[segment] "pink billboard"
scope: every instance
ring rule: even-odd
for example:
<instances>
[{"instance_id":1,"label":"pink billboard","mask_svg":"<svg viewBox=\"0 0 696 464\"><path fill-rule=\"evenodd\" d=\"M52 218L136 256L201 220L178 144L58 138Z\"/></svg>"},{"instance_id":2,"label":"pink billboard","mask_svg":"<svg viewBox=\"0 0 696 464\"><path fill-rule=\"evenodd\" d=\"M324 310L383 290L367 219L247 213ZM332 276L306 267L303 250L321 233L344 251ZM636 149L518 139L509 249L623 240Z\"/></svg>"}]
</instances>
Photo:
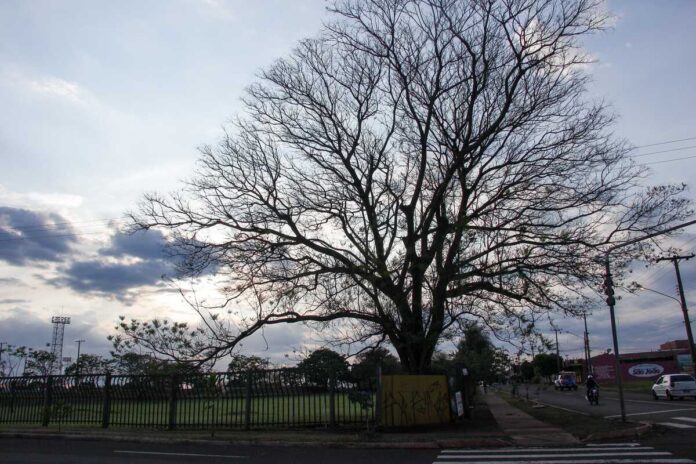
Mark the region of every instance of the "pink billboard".
<instances>
[{"instance_id":1,"label":"pink billboard","mask_svg":"<svg viewBox=\"0 0 696 464\"><path fill-rule=\"evenodd\" d=\"M633 353L621 356L620 368L623 381L653 380L664 374L680 373L682 370L677 361L677 352L649 352L647 353ZM598 382L613 383L616 375L615 371L614 354L604 354L593 358L592 359L593 374Z\"/></svg>"}]
</instances>

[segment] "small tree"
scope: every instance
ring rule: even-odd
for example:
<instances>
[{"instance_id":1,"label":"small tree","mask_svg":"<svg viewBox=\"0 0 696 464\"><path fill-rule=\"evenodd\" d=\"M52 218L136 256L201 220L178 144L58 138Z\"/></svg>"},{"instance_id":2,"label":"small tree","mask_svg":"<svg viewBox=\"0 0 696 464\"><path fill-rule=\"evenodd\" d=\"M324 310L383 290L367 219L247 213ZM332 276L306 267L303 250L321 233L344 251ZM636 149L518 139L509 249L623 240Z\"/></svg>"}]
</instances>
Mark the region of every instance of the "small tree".
<instances>
[{"instance_id":1,"label":"small tree","mask_svg":"<svg viewBox=\"0 0 696 464\"><path fill-rule=\"evenodd\" d=\"M65 375L89 375L104 374L112 370L111 366L112 362L104 359L100 356L88 354L81 354L77 360L68 366L65 370Z\"/></svg>"},{"instance_id":2,"label":"small tree","mask_svg":"<svg viewBox=\"0 0 696 464\"><path fill-rule=\"evenodd\" d=\"M483 331L480 326L474 323L470 323L465 326L463 336L458 344L457 351L454 357L455 362L461 362L467 367L470 376L476 381L482 380L490 383L496 376L499 366L496 366L496 348L491 342L487 335Z\"/></svg>"},{"instance_id":3,"label":"small tree","mask_svg":"<svg viewBox=\"0 0 696 464\"><path fill-rule=\"evenodd\" d=\"M264 358L253 355L244 355L236 353L238 354L233 354L227 368L227 372L245 372L251 370L265 370L269 369L271 364L268 358Z\"/></svg>"},{"instance_id":4,"label":"small tree","mask_svg":"<svg viewBox=\"0 0 696 464\"><path fill-rule=\"evenodd\" d=\"M304 372L307 379L313 384L320 387L324 390L328 390L330 378L332 378L338 381L348 379L350 375L349 369L349 365L344 356L329 349L321 348L311 353L297 365L298 369Z\"/></svg>"},{"instance_id":5,"label":"small tree","mask_svg":"<svg viewBox=\"0 0 696 464\"><path fill-rule=\"evenodd\" d=\"M540 376L546 378L547 382L551 383L551 376L559 371L559 366L562 366L562 360L556 354L550 353L542 353L534 356L533 362L536 373Z\"/></svg>"},{"instance_id":6,"label":"small tree","mask_svg":"<svg viewBox=\"0 0 696 464\"><path fill-rule=\"evenodd\" d=\"M356 361L351 368L352 377L360 381L367 381L375 378L379 366L383 375L395 374L401 371L398 359L386 349L382 347L377 347L376 349L363 352L356 357Z\"/></svg>"},{"instance_id":7,"label":"small tree","mask_svg":"<svg viewBox=\"0 0 696 464\"><path fill-rule=\"evenodd\" d=\"M13 355L24 360L24 375L31 376L44 376L51 375L56 361L56 356L52 353L45 350L34 350L23 346L15 349Z\"/></svg>"}]
</instances>

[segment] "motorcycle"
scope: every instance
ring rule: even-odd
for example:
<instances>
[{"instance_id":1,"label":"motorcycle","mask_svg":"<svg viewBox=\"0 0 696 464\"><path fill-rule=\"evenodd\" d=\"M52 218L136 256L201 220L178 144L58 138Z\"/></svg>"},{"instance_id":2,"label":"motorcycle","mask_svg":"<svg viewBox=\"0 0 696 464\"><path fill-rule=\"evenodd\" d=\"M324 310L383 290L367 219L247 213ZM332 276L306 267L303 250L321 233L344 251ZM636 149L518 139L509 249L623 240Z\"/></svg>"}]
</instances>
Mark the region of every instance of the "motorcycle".
<instances>
[{"instance_id":1,"label":"motorcycle","mask_svg":"<svg viewBox=\"0 0 696 464\"><path fill-rule=\"evenodd\" d=\"M592 387L587 393L587 399L591 405L593 404L598 405L599 397L599 391L597 387Z\"/></svg>"}]
</instances>

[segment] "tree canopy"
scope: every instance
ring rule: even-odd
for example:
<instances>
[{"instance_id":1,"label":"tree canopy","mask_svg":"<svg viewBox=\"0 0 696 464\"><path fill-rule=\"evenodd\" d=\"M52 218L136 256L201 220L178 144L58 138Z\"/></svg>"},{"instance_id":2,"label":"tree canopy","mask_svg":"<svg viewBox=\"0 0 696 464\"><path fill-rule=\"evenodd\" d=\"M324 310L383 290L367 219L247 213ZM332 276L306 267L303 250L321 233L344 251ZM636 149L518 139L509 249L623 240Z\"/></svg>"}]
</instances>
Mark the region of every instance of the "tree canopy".
<instances>
[{"instance_id":1,"label":"tree canopy","mask_svg":"<svg viewBox=\"0 0 696 464\"><path fill-rule=\"evenodd\" d=\"M596 260L608 247L665 227L691 213L689 204L679 196L684 186L643 187L644 169L627 156L630 145L612 135L613 116L604 103L590 100L586 94L588 58L580 47L582 38L607 26L602 0L336 0L330 8L335 17L317 37L300 42L291 54L263 70L244 96L245 108L217 146L203 146L199 169L182 190L168 195L149 193L132 217L135 229L166 229L183 275L196 275L213 270L223 279L224 306L193 305L202 320L199 329L154 330L151 322L121 323L121 339L178 359L208 359L231 353L241 340L271 324L308 323L346 343L392 344L406 372L427 372L439 341L461 333L464 322L477 320L498 336L510 337L530 313L552 311L576 314L586 298L582 289L598 283L603 270ZM644 241L614 254L618 266L652 246Z\"/></svg>"}]
</instances>

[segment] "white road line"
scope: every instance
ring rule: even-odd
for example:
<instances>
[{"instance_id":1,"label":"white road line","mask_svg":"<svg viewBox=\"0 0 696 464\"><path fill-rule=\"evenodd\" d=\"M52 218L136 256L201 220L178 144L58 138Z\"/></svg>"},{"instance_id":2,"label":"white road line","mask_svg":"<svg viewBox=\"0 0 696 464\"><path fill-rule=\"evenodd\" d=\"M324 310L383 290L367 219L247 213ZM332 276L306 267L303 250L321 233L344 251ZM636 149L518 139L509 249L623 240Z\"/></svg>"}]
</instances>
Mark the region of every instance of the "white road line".
<instances>
[{"instance_id":1,"label":"white road line","mask_svg":"<svg viewBox=\"0 0 696 464\"><path fill-rule=\"evenodd\" d=\"M680 408L682 409L662 410L649 412L637 413L626 414L627 417L630 416L651 415L675 412L680 412L694 409L692 408L686 408L688 409ZM611 415L609 416L604 416L605 419L609 419L618 418L622 416L620 415Z\"/></svg>"},{"instance_id":2,"label":"white road line","mask_svg":"<svg viewBox=\"0 0 696 464\"><path fill-rule=\"evenodd\" d=\"M678 423L670 422L661 422L657 425L661 425L674 428L683 429L689 429L696 428L696 426Z\"/></svg>"},{"instance_id":3,"label":"white road line","mask_svg":"<svg viewBox=\"0 0 696 464\"><path fill-rule=\"evenodd\" d=\"M638 443L634 442L630 442L626 443L599 443L589 444L586 446L591 447L620 447L624 446L633 447L640 447L642 446Z\"/></svg>"},{"instance_id":4,"label":"white road line","mask_svg":"<svg viewBox=\"0 0 696 464\"><path fill-rule=\"evenodd\" d=\"M667 458L645 459L627 458L629 459L594 459L580 460L576 459L570 460L545 460L523 461L508 461L510 460L498 461L489 460L481 461L442 461L436 460L434 464L524 464L695 464L696 461L681 458L665 459Z\"/></svg>"},{"instance_id":5,"label":"white road line","mask_svg":"<svg viewBox=\"0 0 696 464\"><path fill-rule=\"evenodd\" d=\"M671 419L678 420L692 422L696 422L696 418L690 417L674 417Z\"/></svg>"},{"instance_id":6,"label":"white road line","mask_svg":"<svg viewBox=\"0 0 696 464\"><path fill-rule=\"evenodd\" d=\"M657 401L653 400L642 400L624 399L625 402L642 403L655 405ZM618 396L616 397L605 395L603 397L604 399L619 400ZM692 407L688 407L691 409L696 409L696 405Z\"/></svg>"},{"instance_id":7,"label":"white road line","mask_svg":"<svg viewBox=\"0 0 696 464\"><path fill-rule=\"evenodd\" d=\"M629 445L631 444L624 445L611 444L607 445L591 445L586 447L568 448L519 448L497 449L473 449L451 450L442 450L441 454L450 454L505 453L538 452L560 452L583 451L609 451L622 450L631 451L640 450L649 451L655 448L647 446Z\"/></svg>"},{"instance_id":8,"label":"white road line","mask_svg":"<svg viewBox=\"0 0 696 464\"><path fill-rule=\"evenodd\" d=\"M242 459L247 458L247 456L222 455L208 454L179 453L165 452L136 451L129 450L114 450L113 453L128 454L151 455L173 456L194 457L214 457L219 458Z\"/></svg>"},{"instance_id":9,"label":"white road line","mask_svg":"<svg viewBox=\"0 0 696 464\"><path fill-rule=\"evenodd\" d=\"M516 458L520 459L535 458L566 458L589 457L612 457L643 456L647 457L652 456L668 456L672 454L668 452L654 451L656 452L617 452L615 453L609 452L572 453L542 454L534 454L524 453L507 455L503 456L507 459ZM437 459L446 459L448 460L442 462L451 462L447 459L463 458L466 459L477 459L495 457L490 455L480 454L474 455L453 455L441 456Z\"/></svg>"},{"instance_id":10,"label":"white road line","mask_svg":"<svg viewBox=\"0 0 696 464\"><path fill-rule=\"evenodd\" d=\"M583 415L587 416L591 416L591 414L581 411L573 409L563 407L547 403L542 402L537 400L536 402L545 406L554 408L565 411Z\"/></svg>"}]
</instances>

